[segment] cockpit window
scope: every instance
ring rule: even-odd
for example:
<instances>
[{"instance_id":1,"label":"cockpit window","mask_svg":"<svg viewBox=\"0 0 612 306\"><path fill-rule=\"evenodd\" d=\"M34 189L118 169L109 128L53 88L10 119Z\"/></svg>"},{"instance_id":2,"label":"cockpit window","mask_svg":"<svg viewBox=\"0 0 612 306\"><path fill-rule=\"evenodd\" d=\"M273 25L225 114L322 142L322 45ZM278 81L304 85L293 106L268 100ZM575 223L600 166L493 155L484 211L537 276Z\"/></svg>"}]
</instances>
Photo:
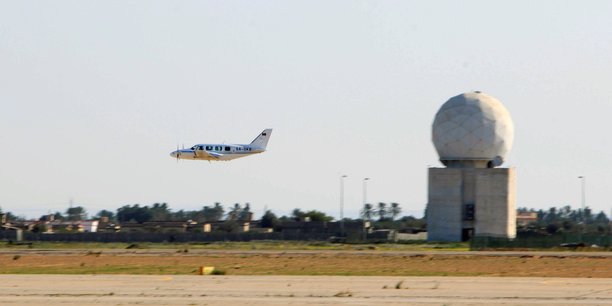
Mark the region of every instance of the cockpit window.
<instances>
[{"instance_id":1,"label":"cockpit window","mask_svg":"<svg viewBox=\"0 0 612 306\"><path fill-rule=\"evenodd\" d=\"M193 146L192 148L191 146L191 150L197 150L197 146Z\"/></svg>"}]
</instances>

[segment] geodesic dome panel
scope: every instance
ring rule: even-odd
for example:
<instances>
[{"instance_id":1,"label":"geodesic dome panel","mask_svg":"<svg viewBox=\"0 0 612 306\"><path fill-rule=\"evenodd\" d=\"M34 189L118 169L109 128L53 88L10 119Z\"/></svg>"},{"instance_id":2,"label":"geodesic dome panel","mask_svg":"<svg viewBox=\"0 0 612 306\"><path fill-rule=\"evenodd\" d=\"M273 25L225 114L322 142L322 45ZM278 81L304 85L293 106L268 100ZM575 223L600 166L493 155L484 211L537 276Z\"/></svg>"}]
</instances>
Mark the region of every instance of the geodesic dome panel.
<instances>
[{"instance_id":1,"label":"geodesic dome panel","mask_svg":"<svg viewBox=\"0 0 612 306\"><path fill-rule=\"evenodd\" d=\"M450 160L470 160L503 161L513 145L514 127L509 113L500 101L489 95L478 92L466 93L453 97L446 102L436 114L432 128L432 139L441 161Z\"/></svg>"}]
</instances>

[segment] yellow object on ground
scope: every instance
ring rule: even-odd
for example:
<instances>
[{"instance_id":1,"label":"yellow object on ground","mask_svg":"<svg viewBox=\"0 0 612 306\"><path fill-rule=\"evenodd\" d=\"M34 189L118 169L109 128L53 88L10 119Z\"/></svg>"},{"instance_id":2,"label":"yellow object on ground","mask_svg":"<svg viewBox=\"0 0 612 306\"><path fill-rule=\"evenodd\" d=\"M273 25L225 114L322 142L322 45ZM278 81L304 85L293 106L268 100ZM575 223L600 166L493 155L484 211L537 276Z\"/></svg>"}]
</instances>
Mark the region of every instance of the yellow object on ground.
<instances>
[{"instance_id":1,"label":"yellow object on ground","mask_svg":"<svg viewBox=\"0 0 612 306\"><path fill-rule=\"evenodd\" d=\"M199 269L199 274L202 275L208 275L212 274L215 269L215 267L205 266L200 266Z\"/></svg>"}]
</instances>

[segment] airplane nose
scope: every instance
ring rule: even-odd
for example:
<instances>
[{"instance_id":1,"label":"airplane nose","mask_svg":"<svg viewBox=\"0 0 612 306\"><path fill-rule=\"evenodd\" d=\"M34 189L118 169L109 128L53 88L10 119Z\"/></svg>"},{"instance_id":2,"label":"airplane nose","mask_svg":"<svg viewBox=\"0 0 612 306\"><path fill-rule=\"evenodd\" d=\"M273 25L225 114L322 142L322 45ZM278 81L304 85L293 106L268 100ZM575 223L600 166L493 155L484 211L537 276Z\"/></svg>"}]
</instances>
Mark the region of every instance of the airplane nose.
<instances>
[{"instance_id":1,"label":"airplane nose","mask_svg":"<svg viewBox=\"0 0 612 306\"><path fill-rule=\"evenodd\" d=\"M178 157L177 156L177 151L174 151L170 153L170 156L174 158Z\"/></svg>"}]
</instances>

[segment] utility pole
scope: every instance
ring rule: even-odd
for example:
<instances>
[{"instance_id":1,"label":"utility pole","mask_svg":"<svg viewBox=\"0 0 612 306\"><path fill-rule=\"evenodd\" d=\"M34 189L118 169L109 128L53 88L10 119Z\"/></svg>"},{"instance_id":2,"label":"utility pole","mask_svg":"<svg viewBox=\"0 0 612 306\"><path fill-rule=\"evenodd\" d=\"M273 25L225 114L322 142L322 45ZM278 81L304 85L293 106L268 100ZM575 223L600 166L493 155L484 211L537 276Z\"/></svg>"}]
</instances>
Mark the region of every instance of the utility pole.
<instances>
[{"instance_id":1,"label":"utility pole","mask_svg":"<svg viewBox=\"0 0 612 306\"><path fill-rule=\"evenodd\" d=\"M362 189L363 195L363 205L364 207L366 203L367 205L367 181L368 181L371 179L366 177L366 178L363 179Z\"/></svg>"},{"instance_id":2,"label":"utility pole","mask_svg":"<svg viewBox=\"0 0 612 306\"><path fill-rule=\"evenodd\" d=\"M582 215L582 221L585 226L586 224L585 203L585 193L586 177L584 176L580 176L577 178L581 179L581 197Z\"/></svg>"},{"instance_id":3,"label":"utility pole","mask_svg":"<svg viewBox=\"0 0 612 306\"><path fill-rule=\"evenodd\" d=\"M344 179L348 176L343 174L340 178L340 230L341 236L344 236L344 187Z\"/></svg>"}]
</instances>

